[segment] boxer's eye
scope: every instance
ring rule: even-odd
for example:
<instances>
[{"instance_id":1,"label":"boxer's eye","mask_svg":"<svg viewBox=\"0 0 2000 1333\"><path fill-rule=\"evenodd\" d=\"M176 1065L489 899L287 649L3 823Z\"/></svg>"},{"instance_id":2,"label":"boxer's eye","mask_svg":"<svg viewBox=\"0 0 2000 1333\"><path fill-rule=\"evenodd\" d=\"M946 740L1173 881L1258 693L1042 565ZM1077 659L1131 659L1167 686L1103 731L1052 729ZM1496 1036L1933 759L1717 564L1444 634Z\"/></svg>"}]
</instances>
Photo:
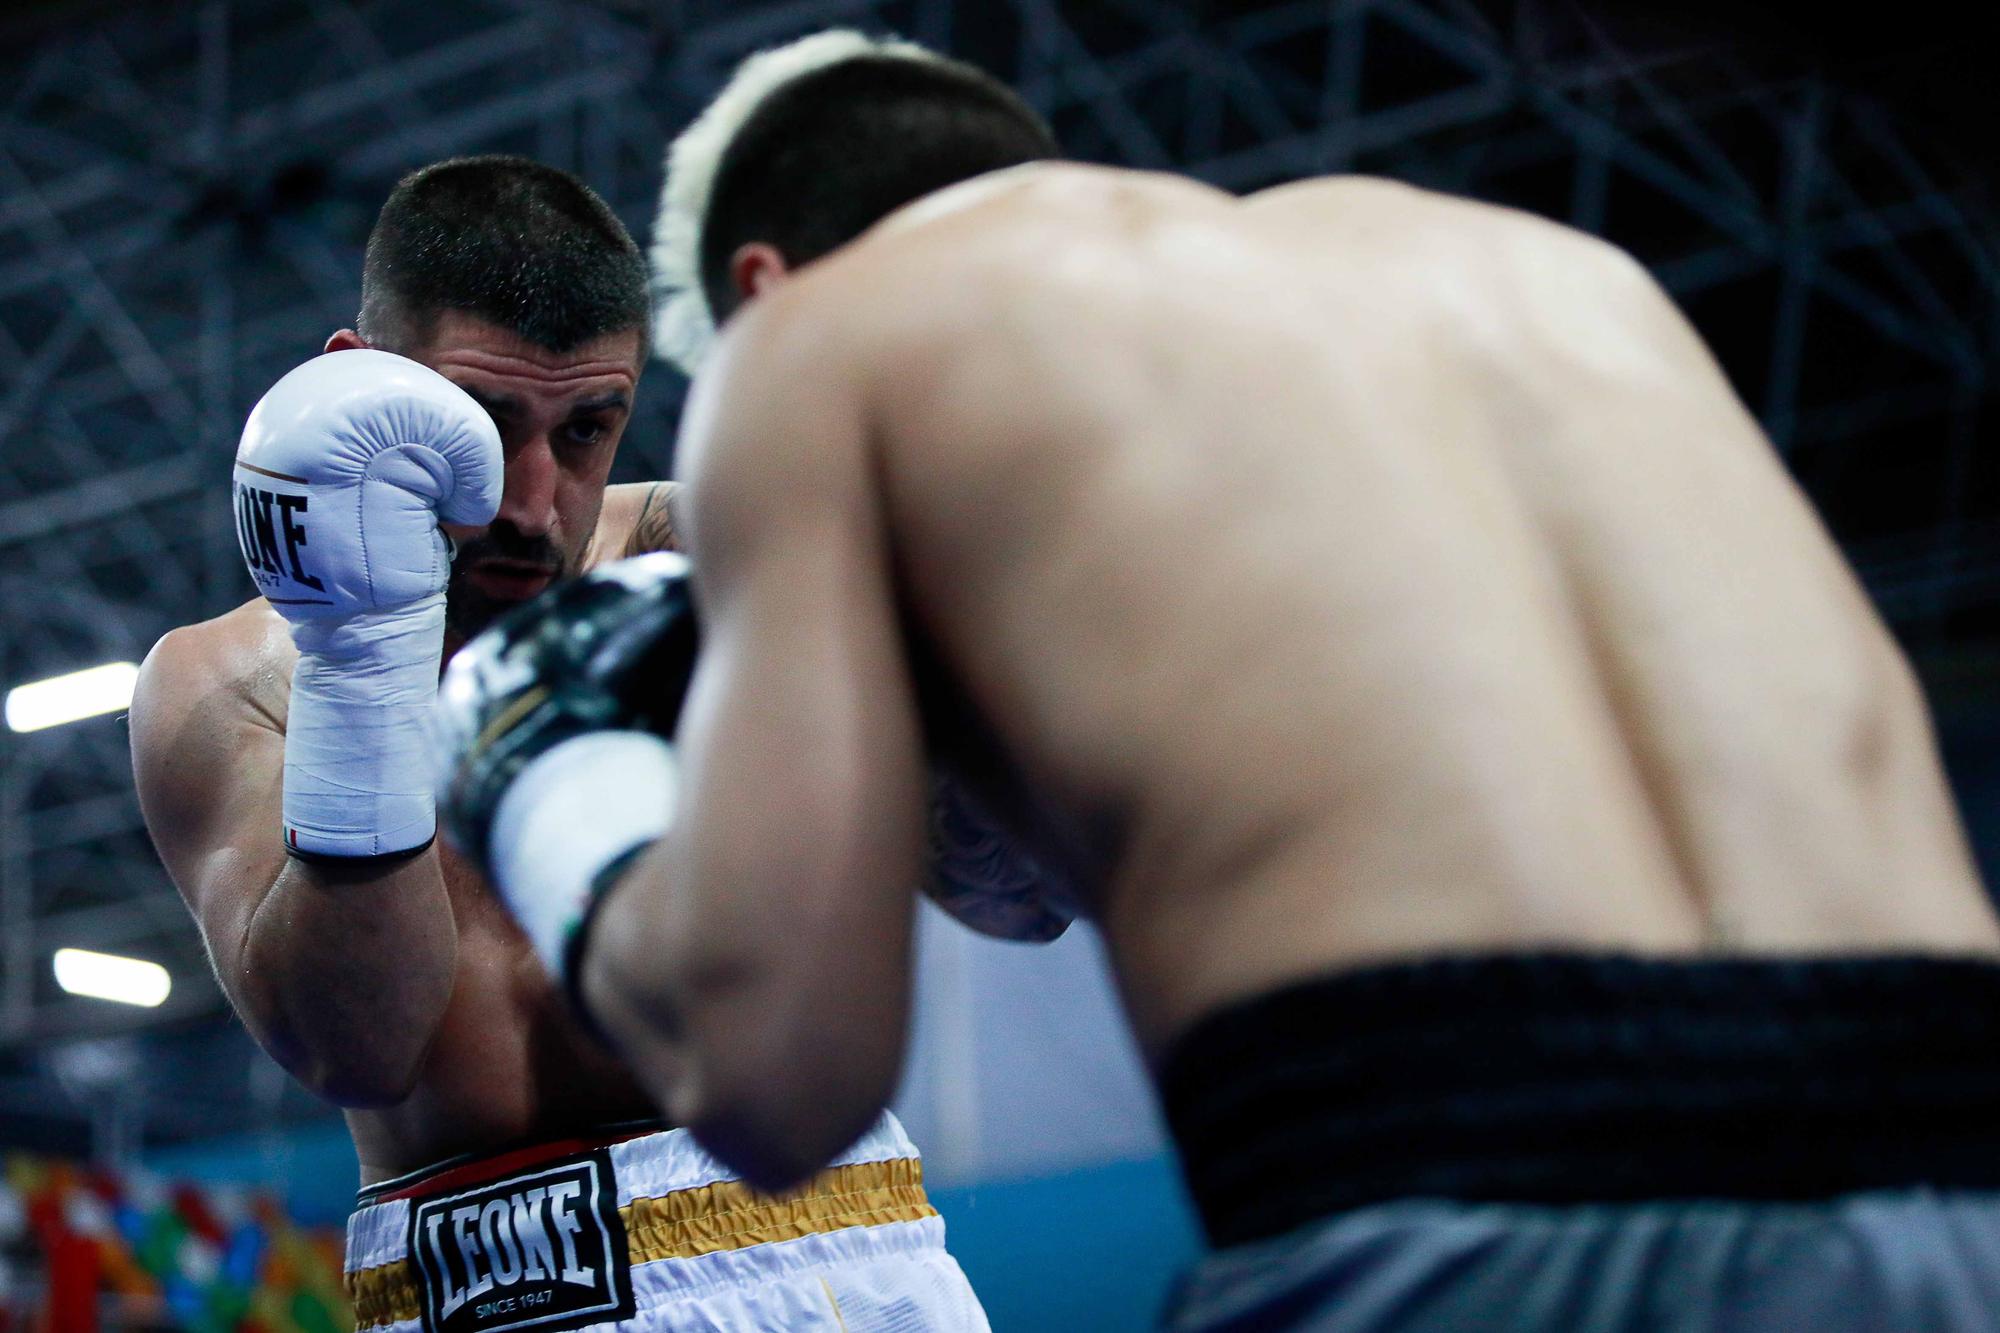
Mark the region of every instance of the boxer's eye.
<instances>
[{"instance_id":1,"label":"boxer's eye","mask_svg":"<svg viewBox=\"0 0 2000 1333\"><path fill-rule=\"evenodd\" d=\"M602 441L608 431L603 422L593 419L579 419L567 423L562 429L562 436L567 443L579 446L589 446Z\"/></svg>"}]
</instances>

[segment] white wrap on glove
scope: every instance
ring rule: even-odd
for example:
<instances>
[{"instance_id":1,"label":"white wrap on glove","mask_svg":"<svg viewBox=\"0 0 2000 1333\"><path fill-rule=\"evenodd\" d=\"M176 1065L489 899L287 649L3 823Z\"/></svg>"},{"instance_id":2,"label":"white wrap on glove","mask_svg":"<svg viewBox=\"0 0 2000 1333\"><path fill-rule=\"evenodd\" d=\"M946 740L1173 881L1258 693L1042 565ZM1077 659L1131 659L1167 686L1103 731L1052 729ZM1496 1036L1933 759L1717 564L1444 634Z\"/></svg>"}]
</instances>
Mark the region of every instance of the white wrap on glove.
<instances>
[{"instance_id":1,"label":"white wrap on glove","mask_svg":"<svg viewBox=\"0 0 2000 1333\"><path fill-rule=\"evenodd\" d=\"M412 851L436 834L427 728L439 670L451 547L438 522L485 524L498 510L505 476L501 442L490 416L458 386L421 364L390 353L359 348L316 357L283 377L258 403L245 426L234 467L239 537L250 573L268 602L288 621L301 657L294 671L287 734L283 803L286 846L307 856L362 857Z\"/></svg>"}]
</instances>

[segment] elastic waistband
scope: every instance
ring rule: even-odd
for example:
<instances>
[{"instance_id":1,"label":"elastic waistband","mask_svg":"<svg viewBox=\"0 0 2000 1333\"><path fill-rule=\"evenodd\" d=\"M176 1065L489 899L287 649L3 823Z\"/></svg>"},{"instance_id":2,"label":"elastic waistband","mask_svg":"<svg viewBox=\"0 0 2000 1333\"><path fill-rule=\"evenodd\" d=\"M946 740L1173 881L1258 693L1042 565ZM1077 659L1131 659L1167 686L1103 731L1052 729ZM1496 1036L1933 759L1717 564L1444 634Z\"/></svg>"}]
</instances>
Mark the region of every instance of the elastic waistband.
<instances>
[{"instance_id":1,"label":"elastic waistband","mask_svg":"<svg viewBox=\"0 0 2000 1333\"><path fill-rule=\"evenodd\" d=\"M423 1198L510 1175L539 1164L629 1140L669 1131L672 1127L665 1121L650 1120L604 1124L582 1134L558 1139L538 1140L492 1151L457 1155L391 1178L369 1183L356 1191L357 1208L400 1199Z\"/></svg>"},{"instance_id":2,"label":"elastic waistband","mask_svg":"<svg viewBox=\"0 0 2000 1333\"><path fill-rule=\"evenodd\" d=\"M886 1112L873 1128L805 1186L780 1196L761 1195L736 1178L681 1128L601 1141L585 1137L451 1164L370 1188L373 1200L348 1219L345 1276L360 1330L419 1318L422 1311L424 1275L412 1245L482 1245L511 1261L527 1252L519 1229L554 1215L557 1188L563 1191L565 1229L574 1235L589 1222L628 1268L653 1265L636 1285L641 1301L677 1297L703 1287L740 1282L792 1262L826 1263L883 1252L942 1247L942 1225L923 1188L920 1157L894 1116ZM733 1252L780 1241L800 1242L751 1259ZM462 1212L469 1241L454 1232ZM481 1238L481 1225L500 1234Z\"/></svg>"},{"instance_id":3,"label":"elastic waistband","mask_svg":"<svg viewBox=\"0 0 2000 1333\"><path fill-rule=\"evenodd\" d=\"M1222 1246L1273 1236L1336 1211L1407 1197L1558 1203L1660 1198L1810 1199L1897 1186L2000 1189L2000 966L1984 961L1923 957L1700 961L1542 954L1452 958L1370 968L1286 987L1210 1015L1177 1040L1163 1068L1161 1095L1193 1196L1212 1240Z\"/></svg>"}]
</instances>

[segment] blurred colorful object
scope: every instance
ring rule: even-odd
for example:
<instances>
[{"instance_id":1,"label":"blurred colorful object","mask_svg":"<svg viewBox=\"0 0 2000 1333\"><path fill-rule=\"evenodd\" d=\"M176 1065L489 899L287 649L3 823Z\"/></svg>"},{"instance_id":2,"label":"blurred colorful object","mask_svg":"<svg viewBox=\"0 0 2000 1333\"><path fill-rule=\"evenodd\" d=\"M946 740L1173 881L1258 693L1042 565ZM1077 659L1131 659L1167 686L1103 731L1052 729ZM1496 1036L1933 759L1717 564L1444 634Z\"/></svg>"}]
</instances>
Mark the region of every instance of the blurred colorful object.
<instances>
[{"instance_id":1,"label":"blurred colorful object","mask_svg":"<svg viewBox=\"0 0 2000 1333\"><path fill-rule=\"evenodd\" d=\"M116 1333L123 1329L183 1329L198 1333L350 1333L354 1324L340 1284L340 1237L295 1226L274 1200L160 1180L144 1170L116 1173L28 1155L12 1155L0 1170L0 1333Z\"/></svg>"}]
</instances>

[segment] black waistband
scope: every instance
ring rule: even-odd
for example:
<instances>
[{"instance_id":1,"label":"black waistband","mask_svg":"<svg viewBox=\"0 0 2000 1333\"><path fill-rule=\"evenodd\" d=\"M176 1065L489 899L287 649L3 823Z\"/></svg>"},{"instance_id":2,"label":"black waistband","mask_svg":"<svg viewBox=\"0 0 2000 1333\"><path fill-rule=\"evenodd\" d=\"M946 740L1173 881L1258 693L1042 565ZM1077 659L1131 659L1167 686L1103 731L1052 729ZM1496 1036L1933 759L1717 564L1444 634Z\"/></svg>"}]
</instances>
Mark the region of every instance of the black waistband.
<instances>
[{"instance_id":1,"label":"black waistband","mask_svg":"<svg viewBox=\"0 0 2000 1333\"><path fill-rule=\"evenodd\" d=\"M1471 956L1373 968L1286 987L1204 1018L1175 1043L1162 1073L1162 1097L1193 1196L1212 1241L1221 1246L1274 1235L1341 1209L1408 1197L1555 1203L1668 1198L1809 1199L1890 1186L2000 1188L2000 964L1918 957L1693 962L1567 955Z\"/></svg>"},{"instance_id":2,"label":"black waistband","mask_svg":"<svg viewBox=\"0 0 2000 1333\"><path fill-rule=\"evenodd\" d=\"M398 1175L366 1183L356 1191L357 1206L364 1207L438 1187L447 1179L485 1179L528 1166L533 1162L673 1128L671 1122L655 1118L602 1122L563 1134L535 1136L448 1157Z\"/></svg>"}]
</instances>

